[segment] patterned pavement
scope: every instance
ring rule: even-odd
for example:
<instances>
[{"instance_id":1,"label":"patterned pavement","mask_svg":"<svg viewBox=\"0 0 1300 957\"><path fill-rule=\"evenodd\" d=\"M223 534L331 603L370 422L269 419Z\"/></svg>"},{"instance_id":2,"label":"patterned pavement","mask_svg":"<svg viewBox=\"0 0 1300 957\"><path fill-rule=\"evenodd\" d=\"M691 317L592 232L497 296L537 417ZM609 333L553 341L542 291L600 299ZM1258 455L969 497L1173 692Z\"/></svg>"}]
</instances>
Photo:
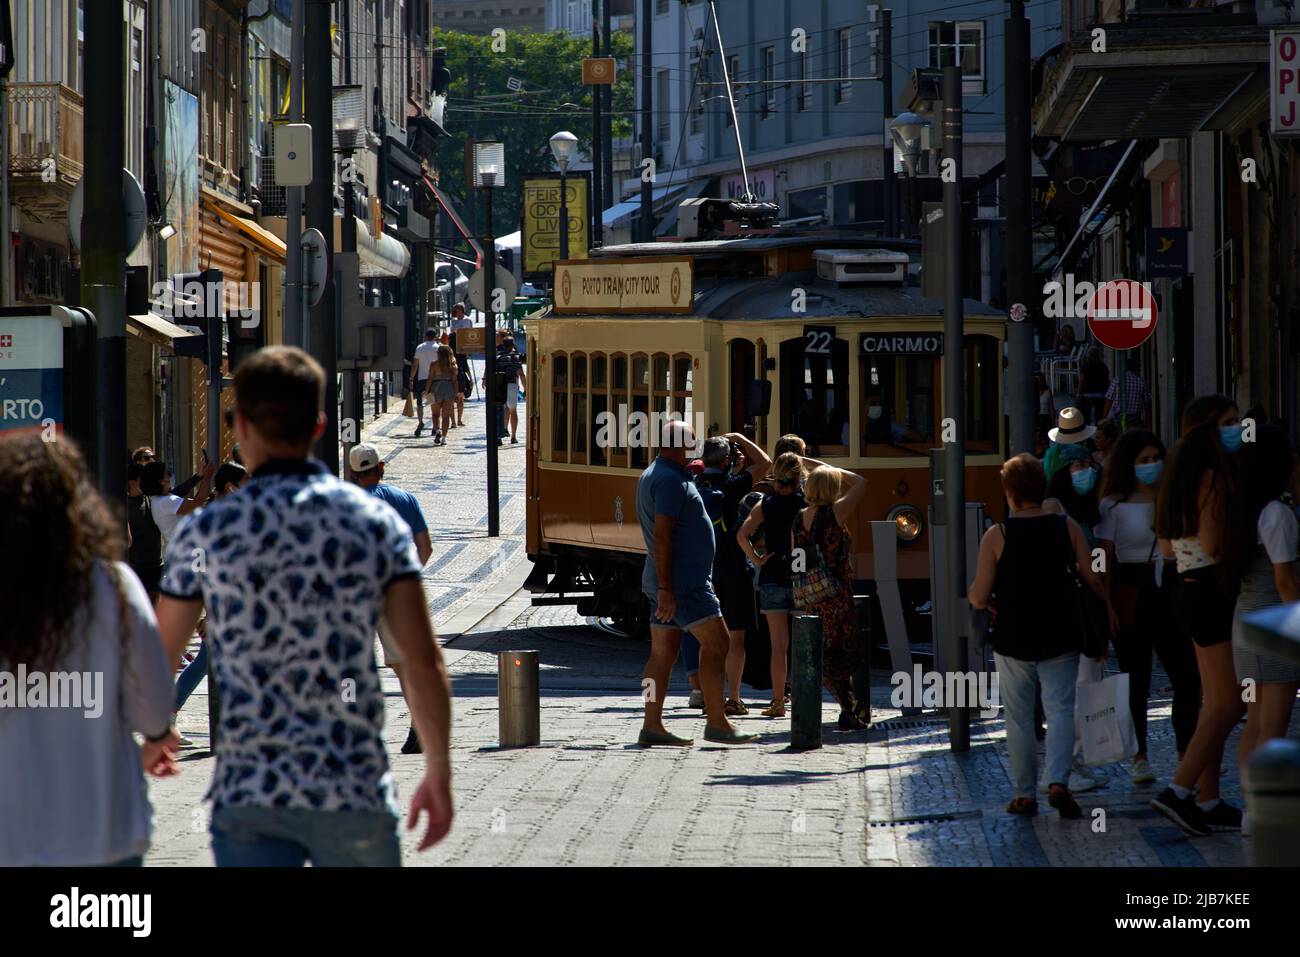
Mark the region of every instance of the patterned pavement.
<instances>
[{"instance_id":1,"label":"patterned pavement","mask_svg":"<svg viewBox=\"0 0 1300 957\"><path fill-rule=\"evenodd\" d=\"M532 606L518 587L530 567L523 554L524 446L501 448L502 537L486 538L482 404L469 403L465 433L454 431L446 448L412 437L413 422L390 412L364 431L388 462L388 478L418 496L432 527L434 552L423 578L453 676L456 820L450 837L429 852L416 855L410 834L402 833L407 865L856 865L1194 866L1246 864L1243 840L1231 833L1188 841L1146 805L1172 773L1175 759L1167 695L1154 694L1149 734L1152 762L1162 785L1134 785L1124 767L1104 768L1105 787L1079 795L1085 819L1066 823L1050 810L1027 820L1004 813L1010 790L1001 719L974 723L970 752L956 756L948 751L946 725L936 715L904 716L891 706L888 673L873 673L874 726L867 732L841 733L834 729L835 706L824 701L824 747L809 752L789 749L789 723L751 715L737 722L763 736L756 744L728 748L703 742L700 712L686 709L687 684L677 669L665 717L673 731L698 737L689 750L636 748L645 644L598 630L568 606ZM149 783L157 817L149 865L211 865L203 793L213 765L206 749L206 687L201 685L180 717L179 725L199 746L183 755L183 775ZM496 652L533 649L540 652L542 744L534 749L502 750L497 747ZM385 735L403 804L422 774L422 758L398 754L410 720L391 671L382 671L388 707ZM1241 800L1235 764L1237 732L1228 744L1224 794ZM746 700L762 704L765 693L753 692ZM1157 672L1153 689L1168 682Z\"/></svg>"}]
</instances>

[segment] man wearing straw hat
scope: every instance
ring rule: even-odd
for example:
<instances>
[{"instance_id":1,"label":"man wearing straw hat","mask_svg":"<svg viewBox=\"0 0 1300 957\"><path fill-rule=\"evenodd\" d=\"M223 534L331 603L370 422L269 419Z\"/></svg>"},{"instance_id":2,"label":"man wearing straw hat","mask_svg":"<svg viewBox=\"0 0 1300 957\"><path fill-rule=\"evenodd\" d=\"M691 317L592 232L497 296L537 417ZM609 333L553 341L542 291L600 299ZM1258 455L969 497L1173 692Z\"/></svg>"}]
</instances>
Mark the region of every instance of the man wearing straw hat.
<instances>
[{"instance_id":1,"label":"man wearing straw hat","mask_svg":"<svg viewBox=\"0 0 1300 957\"><path fill-rule=\"evenodd\" d=\"M1043 464L1049 485L1054 474L1067 463L1062 454L1064 447L1085 442L1095 434L1097 428L1086 423L1086 419L1080 409L1073 407L1065 407L1059 414L1057 427L1049 430L1048 435L1050 444L1043 457Z\"/></svg>"}]
</instances>

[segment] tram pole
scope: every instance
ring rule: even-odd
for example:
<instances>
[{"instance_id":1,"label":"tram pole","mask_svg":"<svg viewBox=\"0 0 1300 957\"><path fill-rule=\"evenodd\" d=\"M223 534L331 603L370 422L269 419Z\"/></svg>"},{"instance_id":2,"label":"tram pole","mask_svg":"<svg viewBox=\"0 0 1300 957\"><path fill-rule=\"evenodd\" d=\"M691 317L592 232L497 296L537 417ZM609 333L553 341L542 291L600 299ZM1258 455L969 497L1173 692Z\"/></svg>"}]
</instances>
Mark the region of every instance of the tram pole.
<instances>
[{"instance_id":1,"label":"tram pole","mask_svg":"<svg viewBox=\"0 0 1300 957\"><path fill-rule=\"evenodd\" d=\"M944 347L943 380L946 455L945 498L948 549L947 560L947 581L952 603L951 630L947 636L949 669L959 674L967 671L966 624L961 613L967 588L966 573L964 448L963 288L964 284L961 193L962 179L962 81L955 42L943 70L943 165L947 167L943 182L944 221L946 225L946 273L944 316ZM956 753L969 750L970 711L949 705L949 748Z\"/></svg>"},{"instance_id":2,"label":"tram pole","mask_svg":"<svg viewBox=\"0 0 1300 957\"><path fill-rule=\"evenodd\" d=\"M895 237L899 234L897 210L897 182L894 170L893 152L889 124L894 111L892 73L892 10L885 9L881 11L881 31L880 38L883 111L882 124L883 158L882 182L884 206L885 236Z\"/></svg>"},{"instance_id":3,"label":"tram pole","mask_svg":"<svg viewBox=\"0 0 1300 957\"><path fill-rule=\"evenodd\" d=\"M484 265L485 342L485 350L487 481L488 537L499 537L499 497L498 448L500 441L497 419L498 410L496 374L496 317L495 310L496 288L496 243L492 218L492 187L486 186L482 189L485 196L486 255ZM567 234L567 221L563 227L562 236Z\"/></svg>"},{"instance_id":4,"label":"tram pole","mask_svg":"<svg viewBox=\"0 0 1300 957\"><path fill-rule=\"evenodd\" d=\"M1008 348L1007 377L1010 455L1034 451L1036 401L1033 386L1033 330L1036 311L1027 309L1033 295L1031 217L1031 197L1032 170L1029 109L1030 57L1029 22L1025 15L1023 0L1010 0L1009 16L1005 22L1006 214L1006 303L1012 318L1007 330Z\"/></svg>"},{"instance_id":5,"label":"tram pole","mask_svg":"<svg viewBox=\"0 0 1300 957\"><path fill-rule=\"evenodd\" d=\"M653 46L652 42L653 22L653 9L652 0L642 0L640 22L637 27L642 45L642 58L641 153L642 161L653 156L652 125ZM641 170L640 209L640 242L653 242L654 230L652 195L652 182L656 177L654 173L647 177L644 165Z\"/></svg>"}]
</instances>

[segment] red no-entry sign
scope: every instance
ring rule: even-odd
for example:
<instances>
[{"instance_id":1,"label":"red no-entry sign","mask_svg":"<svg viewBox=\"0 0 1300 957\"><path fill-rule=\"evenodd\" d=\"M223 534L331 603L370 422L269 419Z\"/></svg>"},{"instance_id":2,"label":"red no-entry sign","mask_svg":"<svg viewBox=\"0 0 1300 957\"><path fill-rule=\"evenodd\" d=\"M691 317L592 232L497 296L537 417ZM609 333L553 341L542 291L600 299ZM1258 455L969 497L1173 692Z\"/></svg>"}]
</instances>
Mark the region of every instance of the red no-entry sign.
<instances>
[{"instance_id":1,"label":"red no-entry sign","mask_svg":"<svg viewBox=\"0 0 1300 957\"><path fill-rule=\"evenodd\" d=\"M1132 280L1112 280L1099 287L1089 302L1087 309L1087 320L1089 328L1096 339L1112 349L1127 350L1139 346L1154 333L1158 317L1155 299L1147 286Z\"/></svg>"}]
</instances>

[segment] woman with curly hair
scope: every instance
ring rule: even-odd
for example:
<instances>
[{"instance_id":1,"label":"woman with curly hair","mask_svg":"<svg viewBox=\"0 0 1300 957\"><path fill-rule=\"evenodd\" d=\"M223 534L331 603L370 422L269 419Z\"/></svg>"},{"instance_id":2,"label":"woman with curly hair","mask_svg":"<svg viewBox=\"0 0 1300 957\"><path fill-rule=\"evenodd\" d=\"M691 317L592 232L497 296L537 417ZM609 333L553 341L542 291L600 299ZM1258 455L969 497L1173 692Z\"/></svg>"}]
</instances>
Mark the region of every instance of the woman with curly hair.
<instances>
[{"instance_id":1,"label":"woman with curly hair","mask_svg":"<svg viewBox=\"0 0 1300 957\"><path fill-rule=\"evenodd\" d=\"M170 726L173 684L154 614L141 583L125 562L122 532L88 477L82 456L68 437L46 442L36 433L0 438L0 540L11 545L0 552L0 738L0 816L0 866L48 866L139 865L150 842L151 811L141 767L158 776L175 773L175 736ZM143 756L131 733L135 730L146 736Z\"/></svg>"}]
</instances>

